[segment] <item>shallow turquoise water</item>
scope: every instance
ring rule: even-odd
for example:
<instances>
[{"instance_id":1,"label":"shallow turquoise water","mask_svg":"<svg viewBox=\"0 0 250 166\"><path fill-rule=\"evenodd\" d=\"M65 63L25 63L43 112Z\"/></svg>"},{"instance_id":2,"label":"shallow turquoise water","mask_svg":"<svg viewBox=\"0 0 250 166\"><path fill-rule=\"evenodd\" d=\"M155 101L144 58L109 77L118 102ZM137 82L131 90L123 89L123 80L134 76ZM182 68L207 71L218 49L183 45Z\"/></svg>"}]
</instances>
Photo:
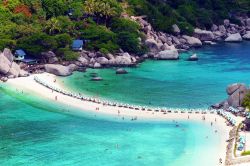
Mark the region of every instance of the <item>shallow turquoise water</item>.
<instances>
[{"instance_id":1,"label":"shallow turquoise water","mask_svg":"<svg viewBox=\"0 0 250 166\"><path fill-rule=\"evenodd\" d=\"M208 46L198 50L192 51L198 54L200 60L196 62L190 62L186 60L190 53L183 53L179 61L148 61L140 64L138 68L128 68L129 74L125 75L116 75L114 69L93 70L89 69L87 73L76 73L69 77L64 78L60 78L69 89L73 91L83 92L87 95L125 102L144 105L164 106L167 107L198 108L207 107L224 99L227 97L225 90L228 85L237 82L241 82L249 84L250 80L250 66L250 42L245 42L243 43L232 43L220 44L213 46ZM98 82L94 82L90 81L90 76L93 72L98 73L99 76L103 77L104 81Z\"/></svg>"},{"instance_id":2,"label":"shallow turquoise water","mask_svg":"<svg viewBox=\"0 0 250 166\"><path fill-rule=\"evenodd\" d=\"M215 129L201 122L177 122L181 125L178 129L175 125L175 122L141 122L137 123L112 121L112 118L108 119L104 117L97 119L93 116L78 116L64 111L67 107L43 100L36 96L26 93L16 92L11 89L5 87L0 89L0 160L1 166L10 166L14 165L23 166L32 165L39 166L48 165L57 166L70 165L75 166L79 165L97 166L101 165L116 166L122 166L126 165L131 166L150 166L154 165L175 166L187 165L194 166L199 166L201 159L205 166L212 166L217 164L218 158L215 154L219 147L220 134L214 134Z\"/></svg>"},{"instance_id":3,"label":"shallow turquoise water","mask_svg":"<svg viewBox=\"0 0 250 166\"><path fill-rule=\"evenodd\" d=\"M212 166L217 165L220 156L214 156L219 149L220 133L214 134L215 128L201 122L182 121L179 128L176 128L175 122L134 122L117 120L117 118L87 113L81 113L73 108L56 104L29 93L17 91L12 87L7 87L2 84L0 90L0 166L7 166L17 165L26 166L32 165L39 166L47 165L58 166L79 165L97 166L101 165L116 166L150 166L154 165L173 166L181 166L185 165L196 166ZM119 101L147 105L190 108L200 108L221 100L226 97L225 88L229 83L240 82L249 83L250 43L245 42L240 44L235 43L219 45L212 47L206 47L196 51L201 59L197 62L186 62L187 54L183 54L180 61L148 61L142 64L137 68L128 69L129 75L115 75L114 69L96 70L90 70L86 73L76 73L70 77L58 79L70 90L83 92L93 96L101 97ZM105 79L101 82L89 82L91 72L96 72Z\"/></svg>"}]
</instances>

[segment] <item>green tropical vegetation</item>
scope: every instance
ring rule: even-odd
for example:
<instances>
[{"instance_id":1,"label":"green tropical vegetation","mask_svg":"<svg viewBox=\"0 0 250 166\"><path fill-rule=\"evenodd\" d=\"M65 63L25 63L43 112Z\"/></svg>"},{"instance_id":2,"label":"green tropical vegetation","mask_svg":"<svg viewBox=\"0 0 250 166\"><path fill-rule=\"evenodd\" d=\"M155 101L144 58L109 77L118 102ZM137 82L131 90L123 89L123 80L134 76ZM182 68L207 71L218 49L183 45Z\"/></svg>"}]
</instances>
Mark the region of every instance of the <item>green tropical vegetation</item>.
<instances>
[{"instance_id":1,"label":"green tropical vegetation","mask_svg":"<svg viewBox=\"0 0 250 166\"><path fill-rule=\"evenodd\" d=\"M249 111L250 109L250 93L247 93L243 100L242 105L247 108L248 108Z\"/></svg>"},{"instance_id":2,"label":"green tropical vegetation","mask_svg":"<svg viewBox=\"0 0 250 166\"><path fill-rule=\"evenodd\" d=\"M247 0L170 0L0 0L0 49L7 47L13 49L22 48L30 55L37 57L41 57L41 52L50 50L55 52L61 58L67 60L72 60L78 57L69 47L74 39L83 39L88 41L84 49L99 51L105 54L109 53L113 53L121 49L130 53L141 55L147 51L146 47L140 42L144 37L138 24L121 16L125 14L134 15L147 15L146 19L151 23L156 30L171 33L173 24L177 24L181 29L182 33L191 35L195 26L209 28L214 23L221 23L223 19L228 18L233 21L237 22L234 16L237 13L241 13L250 14L250 2Z\"/></svg>"},{"instance_id":3,"label":"green tropical vegetation","mask_svg":"<svg viewBox=\"0 0 250 166\"><path fill-rule=\"evenodd\" d=\"M243 156L250 155L250 151L244 151L240 154Z\"/></svg>"}]
</instances>

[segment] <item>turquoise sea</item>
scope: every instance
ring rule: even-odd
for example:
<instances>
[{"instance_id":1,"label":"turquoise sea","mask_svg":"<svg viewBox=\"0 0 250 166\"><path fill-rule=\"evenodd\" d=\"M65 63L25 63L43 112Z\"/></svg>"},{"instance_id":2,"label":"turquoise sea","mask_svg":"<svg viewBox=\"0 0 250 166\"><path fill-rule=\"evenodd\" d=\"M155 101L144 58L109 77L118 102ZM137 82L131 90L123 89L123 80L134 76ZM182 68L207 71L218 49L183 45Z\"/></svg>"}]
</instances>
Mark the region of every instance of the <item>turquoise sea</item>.
<instances>
[{"instance_id":1,"label":"turquoise sea","mask_svg":"<svg viewBox=\"0 0 250 166\"><path fill-rule=\"evenodd\" d=\"M32 165L37 166L80 166L84 165L93 166L105 165L110 166L152 166L156 165L167 166L179 166L187 164L191 166L199 166L202 160L204 166L212 166L217 164L219 158L216 153L220 146L220 134L214 132L215 128L203 122L178 121L180 127L176 127L176 122L171 121L167 122L123 122L114 120L106 117L82 116L71 113L65 113L66 106L55 104L28 93L24 91L23 93L5 87L0 89L0 160L1 166L28 166Z\"/></svg>"},{"instance_id":2,"label":"turquoise sea","mask_svg":"<svg viewBox=\"0 0 250 166\"><path fill-rule=\"evenodd\" d=\"M106 117L87 113L81 114L76 110L63 105L57 105L38 96L25 92L16 91L15 88L0 83L0 166L7 166L55 166L97 166L101 165L114 166L181 166L185 165L194 166L216 166L219 158L216 154L220 146L220 133L214 133L215 128L202 122L179 121L180 127L176 127L176 122L171 121L163 122L144 122L118 121L112 117ZM225 88L227 84L240 81L248 84L250 71L248 66L250 59L250 43L245 42L240 44L227 44L195 50L201 59L197 62L189 62L185 61L187 54L183 54L180 61L148 61L142 64L138 68L128 69L130 74L116 76L113 69L97 70L90 70L86 73L76 73L70 77L59 79L70 90L85 92L91 95L139 104L175 107L203 107L210 103L216 102L225 98ZM96 72L104 78L104 82L89 82L91 72Z\"/></svg>"},{"instance_id":3,"label":"turquoise sea","mask_svg":"<svg viewBox=\"0 0 250 166\"><path fill-rule=\"evenodd\" d=\"M60 81L72 91L82 92L91 96L103 98L107 98L118 101L142 105L148 105L169 107L182 108L204 108L221 101L227 97L226 88L229 84L240 82L248 84L250 83L250 42L244 42L242 43L228 43L211 46L206 46L200 49L181 54L181 59L178 61L155 61L149 60L139 65L138 68L128 68L129 74L125 75L115 75L115 69L104 69L100 70L92 69L88 69L86 73L76 73L69 77L61 78ZM91 73L96 73L104 79L102 82L94 82L90 81ZM192 53L196 53L200 59L196 62L185 61Z\"/></svg>"}]
</instances>

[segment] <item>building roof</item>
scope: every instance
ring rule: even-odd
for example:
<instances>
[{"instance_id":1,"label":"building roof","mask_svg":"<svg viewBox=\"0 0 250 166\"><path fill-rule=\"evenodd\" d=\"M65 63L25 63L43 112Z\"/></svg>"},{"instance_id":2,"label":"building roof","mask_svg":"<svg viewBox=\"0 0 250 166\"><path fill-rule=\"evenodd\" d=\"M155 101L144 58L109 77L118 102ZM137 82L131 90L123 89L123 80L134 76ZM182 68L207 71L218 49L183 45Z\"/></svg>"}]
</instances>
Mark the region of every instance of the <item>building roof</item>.
<instances>
[{"instance_id":1,"label":"building roof","mask_svg":"<svg viewBox=\"0 0 250 166\"><path fill-rule=\"evenodd\" d=\"M81 48L83 45L83 40L74 40L72 46L74 48Z\"/></svg>"},{"instance_id":2,"label":"building roof","mask_svg":"<svg viewBox=\"0 0 250 166\"><path fill-rule=\"evenodd\" d=\"M16 49L15 54L16 54L20 56L25 56L27 54L21 49L17 50Z\"/></svg>"}]
</instances>

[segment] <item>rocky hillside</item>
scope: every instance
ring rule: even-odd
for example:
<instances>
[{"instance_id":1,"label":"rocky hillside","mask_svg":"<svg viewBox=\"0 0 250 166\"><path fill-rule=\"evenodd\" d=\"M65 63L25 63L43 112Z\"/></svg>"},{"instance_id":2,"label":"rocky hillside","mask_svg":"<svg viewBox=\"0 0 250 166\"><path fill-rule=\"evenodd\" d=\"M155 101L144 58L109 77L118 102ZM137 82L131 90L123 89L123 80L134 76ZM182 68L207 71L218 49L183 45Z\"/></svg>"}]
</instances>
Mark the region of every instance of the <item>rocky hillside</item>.
<instances>
[{"instance_id":1,"label":"rocky hillside","mask_svg":"<svg viewBox=\"0 0 250 166\"><path fill-rule=\"evenodd\" d=\"M6 48L3 52L0 52L0 79L3 81L7 81L8 78L23 77L28 76L28 73L26 71L22 70L18 64L13 61L14 59L12 54L10 50Z\"/></svg>"},{"instance_id":2,"label":"rocky hillside","mask_svg":"<svg viewBox=\"0 0 250 166\"><path fill-rule=\"evenodd\" d=\"M83 70L87 67L96 68L114 66L133 66L146 58L173 60L179 59L179 52L184 51L192 47L199 47L205 44L214 44L218 41L235 42L241 42L243 39L250 40L249 1L240 0L234 1L224 0L216 1L216 5L212 0L193 0L189 1L183 0L174 1L168 0L88 0L81 1L75 0L70 1L62 0L5 0L0 2L0 17L1 21L0 34L0 49L10 48L12 51L22 48L28 55L39 59L44 64L59 64L67 66L73 63L76 67L65 68L63 73L57 75L68 75L74 70ZM7 49L1 55L0 63L1 65L0 73L5 77L13 77L22 76L23 73L12 59L5 58L12 53ZM74 39L82 39L85 43L83 51L79 52L72 51L71 44ZM55 71L62 66L51 66L56 70L47 68L43 64L35 68L24 68L30 70L38 70L41 72L46 70Z\"/></svg>"},{"instance_id":3,"label":"rocky hillside","mask_svg":"<svg viewBox=\"0 0 250 166\"><path fill-rule=\"evenodd\" d=\"M248 17L250 5L249 1L243 0L229 1L231 0L220 0L215 3L211 0L174 0L176 1L168 0L82 0L84 1L74 0L70 1L66 0L0 0L0 17L1 21L0 34L0 49L9 48L13 49L21 48L25 50L29 55L43 59L45 54L43 52L53 51L59 61L70 60L76 60L79 55L69 49L73 39L83 39L87 42L85 46L86 51L100 52L105 55L117 53L126 52L140 56L144 55L149 49L144 45L153 41L147 41L150 29L144 29L149 28L154 29L156 33L160 33L161 38L165 41L161 44L167 43L169 46L173 44L178 48L185 49L192 45L196 46L202 44L197 40L188 36L193 36L202 40L210 40L228 36L228 33L238 33L245 35L247 29L239 29L249 23L244 20ZM133 16L145 15L144 19L147 23L146 28L139 25L127 18ZM209 32L194 29L197 27L201 29L211 30L215 32L213 37ZM167 34L167 42L162 38L163 34ZM179 39L173 37L169 38L169 34ZM224 25L219 27L213 25ZM225 19L230 21L223 22ZM161 43L154 38L160 45ZM139 21L140 25L143 21ZM245 38L249 38L248 34ZM167 48L166 44L163 48Z\"/></svg>"}]
</instances>

